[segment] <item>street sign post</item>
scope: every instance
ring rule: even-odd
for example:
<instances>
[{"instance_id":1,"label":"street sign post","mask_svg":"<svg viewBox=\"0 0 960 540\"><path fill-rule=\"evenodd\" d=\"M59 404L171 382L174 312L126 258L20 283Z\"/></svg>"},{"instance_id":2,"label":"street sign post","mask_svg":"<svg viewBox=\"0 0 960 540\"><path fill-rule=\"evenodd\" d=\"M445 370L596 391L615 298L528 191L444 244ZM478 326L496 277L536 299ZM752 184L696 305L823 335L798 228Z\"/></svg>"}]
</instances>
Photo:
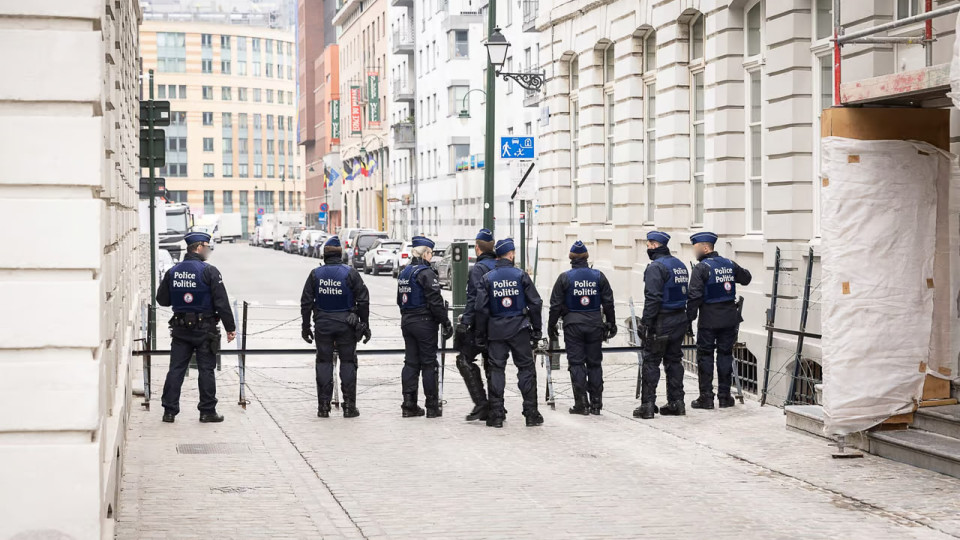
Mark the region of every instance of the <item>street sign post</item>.
<instances>
[{"instance_id":1,"label":"street sign post","mask_svg":"<svg viewBox=\"0 0 960 540\"><path fill-rule=\"evenodd\" d=\"M324 202L325 203L321 203L320 208L320 212L324 213L328 211L329 207L328 203Z\"/></svg>"},{"instance_id":2,"label":"street sign post","mask_svg":"<svg viewBox=\"0 0 960 540\"><path fill-rule=\"evenodd\" d=\"M521 137L501 137L500 143L501 159L534 159L535 155L534 148L534 137L530 136L525 136Z\"/></svg>"},{"instance_id":3,"label":"street sign post","mask_svg":"<svg viewBox=\"0 0 960 540\"><path fill-rule=\"evenodd\" d=\"M265 211L263 207L259 207L257 210L257 215L260 216L264 215Z\"/></svg>"}]
</instances>

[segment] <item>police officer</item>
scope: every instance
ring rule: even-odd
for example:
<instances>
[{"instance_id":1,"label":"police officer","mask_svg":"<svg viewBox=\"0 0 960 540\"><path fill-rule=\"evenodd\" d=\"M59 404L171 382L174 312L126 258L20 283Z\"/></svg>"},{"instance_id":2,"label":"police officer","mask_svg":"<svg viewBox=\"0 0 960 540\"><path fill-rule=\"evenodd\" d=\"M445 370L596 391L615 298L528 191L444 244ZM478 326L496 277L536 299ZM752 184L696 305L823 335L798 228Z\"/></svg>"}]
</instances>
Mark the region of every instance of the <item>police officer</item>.
<instances>
[{"instance_id":1,"label":"police officer","mask_svg":"<svg viewBox=\"0 0 960 540\"><path fill-rule=\"evenodd\" d=\"M469 421L487 419L488 401L480 369L475 362L478 353L483 357L484 372L489 376L489 361L486 349L477 346L475 320L477 290L482 286L483 277L495 267L496 261L493 233L488 229L483 228L477 234L475 240L475 252L476 258L474 266L470 268L467 285L466 303L458 324L457 333L460 343L456 364L475 407L465 418Z\"/></svg>"},{"instance_id":2,"label":"police officer","mask_svg":"<svg viewBox=\"0 0 960 540\"><path fill-rule=\"evenodd\" d=\"M690 406L696 409L714 409L713 377L714 350L718 350L716 358L718 385L717 395L720 408L734 407L735 399L730 395L733 367L733 347L737 338L739 324L742 320L736 306L736 284L747 285L752 281L751 273L734 262L717 254L714 247L719 236L711 232L701 232L690 236L699 263L693 269L690 282L687 316L691 324L699 316L697 335L697 360L700 395Z\"/></svg>"},{"instance_id":3,"label":"police officer","mask_svg":"<svg viewBox=\"0 0 960 540\"><path fill-rule=\"evenodd\" d=\"M682 357L682 342L688 326L686 312L687 290L689 275L686 266L678 259L672 256L668 246L670 237L666 232L652 231L647 234L647 251L651 262L644 271L645 299L640 326L641 334L644 338L643 349L641 404L634 412L634 416L651 420L655 414L680 416L685 415ZM656 393L659 381L661 360L667 377L667 405L658 409L656 405Z\"/></svg>"},{"instance_id":4,"label":"police officer","mask_svg":"<svg viewBox=\"0 0 960 540\"><path fill-rule=\"evenodd\" d=\"M453 335L453 327L448 317L437 276L430 265L433 254L434 241L422 236L413 236L412 241L411 260L398 277L397 301L401 312L401 328L405 344L405 355L401 378L403 401L401 408L403 418L424 416L424 409L418 406L418 379L422 376L427 418L435 418L443 415L439 400L437 352L438 348L438 327L442 326L444 342Z\"/></svg>"},{"instance_id":5,"label":"police officer","mask_svg":"<svg viewBox=\"0 0 960 540\"><path fill-rule=\"evenodd\" d=\"M542 337L541 299L532 281L526 272L514 266L515 252L513 239L507 238L496 243L495 252L498 258L494 269L483 277L482 286L478 288L475 303L476 344L482 348L489 343L488 353L490 366L487 426L501 428L505 415L504 406L505 370L507 358L511 353L518 370L518 385L523 398L523 412L528 427L537 426L543 424L543 416L538 412L536 372L532 348Z\"/></svg>"},{"instance_id":6,"label":"police officer","mask_svg":"<svg viewBox=\"0 0 960 540\"><path fill-rule=\"evenodd\" d=\"M357 360L356 346L361 336L365 344L371 337L369 326L369 293L359 273L353 268L343 263L341 242L337 236L331 236L323 246L323 265L311 271L305 283L301 298L302 336L307 343L313 343L314 335L311 331L310 318L312 313L316 337L316 376L318 391L318 418L328 418L331 410L330 402L333 389L333 352L336 347L340 363L340 377L343 400L342 410L345 418L359 417L356 401Z\"/></svg>"},{"instance_id":7,"label":"police officer","mask_svg":"<svg viewBox=\"0 0 960 540\"><path fill-rule=\"evenodd\" d=\"M579 239L571 247L569 257L572 268L558 276L551 295L548 328L548 334L552 340L559 336L557 325L562 316L564 337L575 403L569 410L570 414L599 415L602 408L603 376L602 367L602 342L615 336L617 332L613 292L603 273L588 266L588 250Z\"/></svg>"},{"instance_id":8,"label":"police officer","mask_svg":"<svg viewBox=\"0 0 960 540\"><path fill-rule=\"evenodd\" d=\"M172 337L170 366L164 385L161 401L164 411L162 421L172 423L179 412L179 400L182 385L191 357L195 352L198 371L200 422L222 422L224 417L216 412L216 384L214 370L220 343L218 324L222 321L229 343L237 336L235 322L221 274L217 268L205 262L211 250L209 234L201 232L190 232L183 238L187 244L187 253L182 261L166 272L157 292L157 303L162 306L172 306L174 314L169 323Z\"/></svg>"}]
</instances>

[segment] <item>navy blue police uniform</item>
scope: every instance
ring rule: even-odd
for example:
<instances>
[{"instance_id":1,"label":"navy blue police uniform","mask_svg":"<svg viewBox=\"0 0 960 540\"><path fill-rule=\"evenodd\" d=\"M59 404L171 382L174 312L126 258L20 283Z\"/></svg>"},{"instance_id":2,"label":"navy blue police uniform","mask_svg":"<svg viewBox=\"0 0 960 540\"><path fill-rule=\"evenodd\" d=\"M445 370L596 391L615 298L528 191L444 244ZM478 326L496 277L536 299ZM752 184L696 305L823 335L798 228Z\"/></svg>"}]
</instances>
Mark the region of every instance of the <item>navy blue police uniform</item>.
<instances>
[{"instance_id":1,"label":"navy blue police uniform","mask_svg":"<svg viewBox=\"0 0 960 540\"><path fill-rule=\"evenodd\" d=\"M483 371L489 378L489 358L486 348L478 346L476 340L476 298L478 289L483 286L483 277L496 266L496 255L491 252L479 253L468 275L465 307L458 324L458 335L462 336L456 363L459 371L463 378L469 394L474 404L474 408L466 417L467 421L487 419L488 401L480 368L476 363L477 354L483 359ZM493 243L493 233L488 229L481 229L475 239Z\"/></svg>"},{"instance_id":2,"label":"navy blue police uniform","mask_svg":"<svg viewBox=\"0 0 960 540\"><path fill-rule=\"evenodd\" d=\"M317 350L315 370L318 393L318 417L329 417L333 387L333 354L336 349L340 364L340 378L344 417L354 417L360 415L356 406L357 368L356 344L362 334L367 341L370 337L369 322L369 292L357 270L343 263L341 250L324 248L340 248L339 237L333 236L320 249L324 249L324 264L311 271L306 280L301 297L302 332L305 340L310 343L315 337ZM315 336L309 327L312 316Z\"/></svg>"},{"instance_id":3,"label":"navy blue police uniform","mask_svg":"<svg viewBox=\"0 0 960 540\"><path fill-rule=\"evenodd\" d=\"M418 406L418 384L422 377L427 417L434 418L442 415L438 386L438 364L437 360L439 327L444 327L444 339L449 338L453 331L442 296L438 278L425 259L417 257L412 260L398 277L397 303L401 312L401 328L405 346L404 365L401 374L403 401L401 408L403 417L423 416L424 410ZM425 237L417 236L412 239L412 248L426 247L432 249L435 243Z\"/></svg>"},{"instance_id":4,"label":"navy blue police uniform","mask_svg":"<svg viewBox=\"0 0 960 540\"><path fill-rule=\"evenodd\" d=\"M507 359L511 354L518 369L518 385L523 398L523 412L528 426L542 425L543 419L538 410L536 374L533 352L533 343L542 337L542 301L532 281L527 273L516 267L506 254L514 251L513 239L505 239L497 243L496 251L498 258L495 268L484 276L475 301L477 338L480 345L487 344L490 364L487 426L501 427L505 414L504 408L505 370Z\"/></svg>"},{"instance_id":5,"label":"navy blue police uniform","mask_svg":"<svg viewBox=\"0 0 960 540\"><path fill-rule=\"evenodd\" d=\"M575 403L570 414L600 414L602 407L603 379L602 360L602 343L616 334L616 319L613 293L608 281L603 273L588 266L587 250L582 242L578 241L571 247L571 269L559 275L552 290L547 328L551 336L557 334L556 326L562 317L564 338Z\"/></svg>"},{"instance_id":6,"label":"navy blue police uniform","mask_svg":"<svg viewBox=\"0 0 960 540\"><path fill-rule=\"evenodd\" d=\"M653 231L647 234L648 240L658 241L661 245L648 251L651 262L644 271L644 306L641 318L641 327L647 331L643 346L641 405L635 412L635 416L643 417L643 408L666 415L685 415L683 381L682 344L687 327L686 311L687 289L689 282L689 273L682 261L672 256L668 246L669 235L659 231ZM656 393L659 382L661 362L667 379L667 405L660 409L656 408Z\"/></svg>"},{"instance_id":7,"label":"navy blue police uniform","mask_svg":"<svg viewBox=\"0 0 960 540\"><path fill-rule=\"evenodd\" d=\"M200 254L192 252L186 254L183 260L166 272L157 292L157 301L159 305L172 308L174 314L169 323L172 338L170 364L164 385L161 402L165 412L165 421L171 421L180 411L179 402L182 384L192 357L195 353L198 372L199 398L198 407L202 421L218 421L223 419L216 412L216 383L214 371L221 338L218 325L221 321L226 332L235 332L236 325L222 277L217 268L205 262ZM187 234L184 238L188 245L210 241L210 235L200 232Z\"/></svg>"},{"instance_id":8,"label":"navy blue police uniform","mask_svg":"<svg viewBox=\"0 0 960 540\"><path fill-rule=\"evenodd\" d=\"M721 407L731 407L735 403L730 393L733 369L733 348L735 344L741 319L736 306L737 296L736 285L749 285L752 279L751 273L734 262L712 251L699 257L699 262L693 269L690 282L687 316L690 322L697 320L697 360L699 387L699 398L690 404L693 408L713 409L713 398L714 351L716 351L717 397ZM691 240L694 244L702 242L715 244L718 237L714 233L704 232L692 235Z\"/></svg>"}]
</instances>

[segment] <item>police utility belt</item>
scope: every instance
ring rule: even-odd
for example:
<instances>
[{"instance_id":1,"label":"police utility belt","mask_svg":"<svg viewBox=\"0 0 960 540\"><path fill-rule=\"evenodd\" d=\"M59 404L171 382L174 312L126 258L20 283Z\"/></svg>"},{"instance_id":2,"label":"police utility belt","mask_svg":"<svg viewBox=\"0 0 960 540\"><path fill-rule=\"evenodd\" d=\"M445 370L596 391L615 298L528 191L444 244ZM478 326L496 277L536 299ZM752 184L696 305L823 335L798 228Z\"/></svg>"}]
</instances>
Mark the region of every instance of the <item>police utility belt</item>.
<instances>
[{"instance_id":1,"label":"police utility belt","mask_svg":"<svg viewBox=\"0 0 960 540\"><path fill-rule=\"evenodd\" d=\"M219 323L219 318L214 314L182 313L175 313L170 321L170 326L175 328L196 329L201 329L216 328Z\"/></svg>"}]
</instances>

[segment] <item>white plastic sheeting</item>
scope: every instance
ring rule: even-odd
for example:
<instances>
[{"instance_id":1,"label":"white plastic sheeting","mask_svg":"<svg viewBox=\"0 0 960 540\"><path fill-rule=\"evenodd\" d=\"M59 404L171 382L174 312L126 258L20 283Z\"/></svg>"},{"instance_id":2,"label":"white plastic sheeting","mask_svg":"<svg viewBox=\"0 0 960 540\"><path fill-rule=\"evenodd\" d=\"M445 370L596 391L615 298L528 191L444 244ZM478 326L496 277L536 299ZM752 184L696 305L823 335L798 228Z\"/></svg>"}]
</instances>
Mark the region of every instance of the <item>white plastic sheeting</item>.
<instances>
[{"instance_id":1,"label":"white plastic sheeting","mask_svg":"<svg viewBox=\"0 0 960 540\"><path fill-rule=\"evenodd\" d=\"M823 175L821 224L823 241L822 264L822 319L824 432L829 435L842 435L870 428L891 416L912 411L921 396L924 379L931 357L934 310L934 265L937 230L937 183L942 174L949 175L949 157L930 144L906 141L867 141L830 137L822 140Z\"/></svg>"},{"instance_id":2,"label":"white plastic sheeting","mask_svg":"<svg viewBox=\"0 0 960 540\"><path fill-rule=\"evenodd\" d=\"M951 85L951 91L948 95L952 99L954 106L960 108L960 39L955 39L954 41L950 75ZM956 36L960 36L960 17L956 18Z\"/></svg>"}]
</instances>

